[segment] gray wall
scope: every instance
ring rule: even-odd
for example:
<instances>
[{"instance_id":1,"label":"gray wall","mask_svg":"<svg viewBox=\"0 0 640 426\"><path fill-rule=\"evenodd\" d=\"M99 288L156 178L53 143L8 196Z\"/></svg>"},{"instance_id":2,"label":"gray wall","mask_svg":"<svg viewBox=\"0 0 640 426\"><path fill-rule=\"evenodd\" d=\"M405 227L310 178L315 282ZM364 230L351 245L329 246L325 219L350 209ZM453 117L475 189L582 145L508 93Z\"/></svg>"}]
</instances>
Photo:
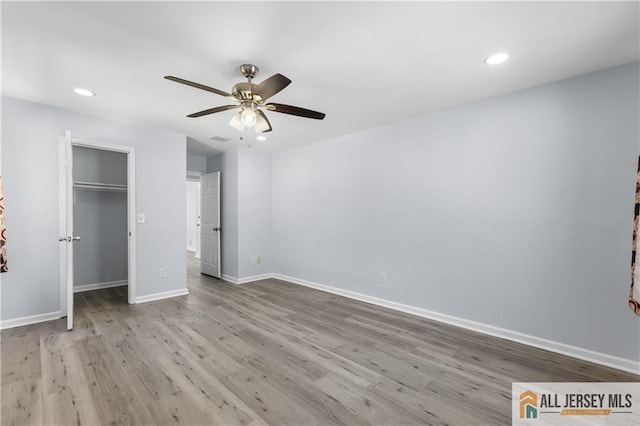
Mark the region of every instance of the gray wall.
<instances>
[{"instance_id":1,"label":"gray wall","mask_svg":"<svg viewBox=\"0 0 640 426\"><path fill-rule=\"evenodd\" d=\"M188 171L204 173L207 167L207 161L206 157L191 155L188 154L186 157L186 170Z\"/></svg>"},{"instance_id":2,"label":"gray wall","mask_svg":"<svg viewBox=\"0 0 640 426\"><path fill-rule=\"evenodd\" d=\"M271 170L271 155L260 153L252 148L239 148L238 183L238 249L239 277L246 277L273 272L271 246L272 208L271 203L272 195ZM251 259L260 256L260 264L252 264Z\"/></svg>"},{"instance_id":3,"label":"gray wall","mask_svg":"<svg viewBox=\"0 0 640 426\"><path fill-rule=\"evenodd\" d=\"M74 235L82 237L74 245L74 286L127 280L128 231L127 226L127 193L78 189L74 189ZM73 150L73 181L115 184L127 184L127 156L123 153L75 146Z\"/></svg>"},{"instance_id":4,"label":"gray wall","mask_svg":"<svg viewBox=\"0 0 640 426\"><path fill-rule=\"evenodd\" d=\"M74 242L74 286L127 280L128 276L127 213L127 197L125 192L114 192L77 190L74 208L74 235L81 237L80 241Z\"/></svg>"},{"instance_id":5,"label":"gray wall","mask_svg":"<svg viewBox=\"0 0 640 426\"><path fill-rule=\"evenodd\" d=\"M272 272L271 203L272 194L271 181L271 155L263 154L250 148L240 147L207 158L207 173L221 170L221 183L222 273L233 278L243 278ZM260 264L252 264L252 258L260 258Z\"/></svg>"},{"instance_id":6,"label":"gray wall","mask_svg":"<svg viewBox=\"0 0 640 426\"><path fill-rule=\"evenodd\" d=\"M127 185L127 154L118 152L77 146L73 146L73 175L74 181L94 182L101 183L123 185Z\"/></svg>"},{"instance_id":7,"label":"gray wall","mask_svg":"<svg viewBox=\"0 0 640 426\"><path fill-rule=\"evenodd\" d=\"M636 361L640 359L640 321L627 309L635 180L639 144L638 67L635 63L471 104L385 127L273 155L273 250L275 272L492 325ZM379 283L380 272L388 273L388 284ZM359 283L352 280L355 272L360 274Z\"/></svg>"},{"instance_id":8,"label":"gray wall","mask_svg":"<svg viewBox=\"0 0 640 426\"><path fill-rule=\"evenodd\" d=\"M222 274L233 277L238 277L239 270L238 259L238 150L235 148L214 156L207 157L207 173L220 171L221 227L221 270Z\"/></svg>"},{"instance_id":9,"label":"gray wall","mask_svg":"<svg viewBox=\"0 0 640 426\"><path fill-rule=\"evenodd\" d=\"M2 98L2 169L10 252L10 272L3 274L2 287L2 320L59 311L58 259L58 137L69 129L74 137L130 146L136 148L137 212L146 214L146 224L137 225L137 264L138 296L186 288L186 267L184 251L185 225L185 195L186 141L185 136L164 130L114 121L10 98ZM166 267L167 278L159 279L160 267Z\"/></svg>"}]
</instances>

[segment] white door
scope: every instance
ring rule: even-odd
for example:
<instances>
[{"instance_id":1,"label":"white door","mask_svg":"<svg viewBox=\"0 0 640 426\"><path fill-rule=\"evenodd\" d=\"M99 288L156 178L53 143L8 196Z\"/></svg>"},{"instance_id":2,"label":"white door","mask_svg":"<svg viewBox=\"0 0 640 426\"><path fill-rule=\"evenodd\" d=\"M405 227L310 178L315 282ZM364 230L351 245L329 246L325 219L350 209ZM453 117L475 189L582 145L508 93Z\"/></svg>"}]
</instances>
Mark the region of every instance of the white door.
<instances>
[{"instance_id":1,"label":"white door","mask_svg":"<svg viewBox=\"0 0 640 426\"><path fill-rule=\"evenodd\" d=\"M220 264L220 238L221 234L220 223L220 172L216 172L207 174L201 176L201 203L202 213L200 230L201 234L201 273L220 278L221 271Z\"/></svg>"},{"instance_id":2,"label":"white door","mask_svg":"<svg viewBox=\"0 0 640 426\"><path fill-rule=\"evenodd\" d=\"M73 282L73 243L81 237L73 235L73 161L71 137L68 131L66 137L59 137L59 145L60 167L59 173L60 203L59 235L60 273L60 281L65 290L61 299L61 308L63 315L66 313L67 319L67 330L73 329L73 315L74 309L73 299L74 295Z\"/></svg>"},{"instance_id":3,"label":"white door","mask_svg":"<svg viewBox=\"0 0 640 426\"><path fill-rule=\"evenodd\" d=\"M196 223L196 249L195 258L200 260L201 256L201 243L200 239L201 239L200 231L201 223L201 184L199 181L197 187L196 208L196 212L197 216Z\"/></svg>"}]
</instances>

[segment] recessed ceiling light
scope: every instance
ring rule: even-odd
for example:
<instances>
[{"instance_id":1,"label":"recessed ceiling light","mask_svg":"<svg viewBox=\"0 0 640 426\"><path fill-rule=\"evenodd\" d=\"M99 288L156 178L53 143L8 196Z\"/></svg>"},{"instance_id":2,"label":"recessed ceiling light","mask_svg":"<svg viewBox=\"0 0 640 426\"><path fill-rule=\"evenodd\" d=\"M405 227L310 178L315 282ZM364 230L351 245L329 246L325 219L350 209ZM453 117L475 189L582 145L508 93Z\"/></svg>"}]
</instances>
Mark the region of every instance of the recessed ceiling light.
<instances>
[{"instance_id":1,"label":"recessed ceiling light","mask_svg":"<svg viewBox=\"0 0 640 426\"><path fill-rule=\"evenodd\" d=\"M258 135L256 138L257 140L262 142L265 141L266 141L266 136L262 135Z\"/></svg>"},{"instance_id":2,"label":"recessed ceiling light","mask_svg":"<svg viewBox=\"0 0 640 426\"><path fill-rule=\"evenodd\" d=\"M77 94L81 96L91 97L96 95L95 93L87 89L81 88L75 88L74 91Z\"/></svg>"},{"instance_id":3,"label":"recessed ceiling light","mask_svg":"<svg viewBox=\"0 0 640 426\"><path fill-rule=\"evenodd\" d=\"M501 53L497 53L490 56L486 58L484 62L489 65L497 65L505 62L509 57L510 56L506 53L502 52Z\"/></svg>"}]
</instances>

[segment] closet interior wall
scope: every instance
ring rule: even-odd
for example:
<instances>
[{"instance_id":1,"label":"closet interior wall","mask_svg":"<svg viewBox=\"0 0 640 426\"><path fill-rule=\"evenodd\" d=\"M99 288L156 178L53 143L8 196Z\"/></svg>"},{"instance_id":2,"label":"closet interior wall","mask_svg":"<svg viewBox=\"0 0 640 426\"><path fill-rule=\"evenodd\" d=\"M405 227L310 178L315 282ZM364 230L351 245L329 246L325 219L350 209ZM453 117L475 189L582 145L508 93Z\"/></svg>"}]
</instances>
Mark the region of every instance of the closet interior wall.
<instances>
[{"instance_id":1,"label":"closet interior wall","mask_svg":"<svg viewBox=\"0 0 640 426\"><path fill-rule=\"evenodd\" d=\"M74 235L80 236L80 240L74 243L74 286L79 292L83 287L88 289L127 284L128 275L127 216L127 154L92 148L73 146L74 213Z\"/></svg>"}]
</instances>

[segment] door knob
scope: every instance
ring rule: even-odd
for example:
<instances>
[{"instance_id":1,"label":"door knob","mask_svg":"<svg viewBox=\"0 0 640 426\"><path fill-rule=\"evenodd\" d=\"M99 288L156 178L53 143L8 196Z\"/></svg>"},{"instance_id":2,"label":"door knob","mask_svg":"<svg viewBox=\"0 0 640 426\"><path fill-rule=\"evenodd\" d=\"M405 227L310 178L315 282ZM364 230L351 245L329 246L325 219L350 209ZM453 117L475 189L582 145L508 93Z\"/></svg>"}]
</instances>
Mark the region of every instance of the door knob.
<instances>
[{"instance_id":1,"label":"door knob","mask_svg":"<svg viewBox=\"0 0 640 426\"><path fill-rule=\"evenodd\" d=\"M75 236L77 237L72 237L73 242L74 241L78 241L80 240L80 236Z\"/></svg>"}]
</instances>

